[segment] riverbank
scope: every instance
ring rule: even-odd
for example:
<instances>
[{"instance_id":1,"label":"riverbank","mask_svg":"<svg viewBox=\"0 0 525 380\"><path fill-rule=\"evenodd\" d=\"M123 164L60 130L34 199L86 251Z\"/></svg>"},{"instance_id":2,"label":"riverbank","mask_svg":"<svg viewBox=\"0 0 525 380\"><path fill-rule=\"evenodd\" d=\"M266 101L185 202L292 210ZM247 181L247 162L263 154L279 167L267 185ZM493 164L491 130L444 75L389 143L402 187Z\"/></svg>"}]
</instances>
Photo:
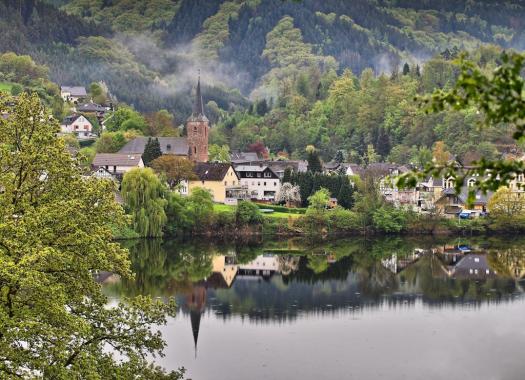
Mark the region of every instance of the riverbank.
<instances>
[{"instance_id":1,"label":"riverbank","mask_svg":"<svg viewBox=\"0 0 525 380\"><path fill-rule=\"evenodd\" d=\"M188 228L172 227L168 226L164 236L175 238L186 237L201 237L223 239L232 239L285 238L300 237L312 239L321 239L360 236L439 236L512 235L525 232L525 218L481 218L464 220L425 215L402 211L403 217L384 214L384 219L368 221L361 215L352 211L341 209L327 210L321 213L306 213L304 209L297 209L292 212L287 212L282 206L279 211L256 214L260 217L249 216L244 221L239 219L236 207L217 204L207 218L196 223L187 223ZM141 238L131 227L121 227L113 231L116 240L124 240Z\"/></svg>"}]
</instances>

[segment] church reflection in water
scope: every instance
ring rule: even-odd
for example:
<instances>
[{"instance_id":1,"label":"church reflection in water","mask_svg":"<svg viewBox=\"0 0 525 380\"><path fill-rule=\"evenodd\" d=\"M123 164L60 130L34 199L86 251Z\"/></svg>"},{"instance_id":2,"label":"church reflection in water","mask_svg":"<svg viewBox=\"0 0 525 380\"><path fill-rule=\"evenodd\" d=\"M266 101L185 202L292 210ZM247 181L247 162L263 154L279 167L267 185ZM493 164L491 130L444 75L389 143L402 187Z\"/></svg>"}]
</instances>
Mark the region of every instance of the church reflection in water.
<instances>
[{"instance_id":1,"label":"church reflection in water","mask_svg":"<svg viewBox=\"0 0 525 380\"><path fill-rule=\"evenodd\" d=\"M162 298L175 297L182 314L189 317L196 349L203 316L209 313L224 319L239 317L251 323L283 323L320 314L355 313L364 309L401 306L410 307L418 302L427 307L476 307L484 303L512 302L522 298L525 275L525 247L522 241L507 242L495 240L482 240L442 242L400 239L386 239L371 241L354 239L338 241L314 246L293 242L274 242L270 245L238 246L209 244L201 245L156 241L141 241L130 247L135 278L131 280L121 280L107 273L98 274L99 281L104 284L104 290L111 298L125 295L148 294Z\"/></svg>"}]
</instances>

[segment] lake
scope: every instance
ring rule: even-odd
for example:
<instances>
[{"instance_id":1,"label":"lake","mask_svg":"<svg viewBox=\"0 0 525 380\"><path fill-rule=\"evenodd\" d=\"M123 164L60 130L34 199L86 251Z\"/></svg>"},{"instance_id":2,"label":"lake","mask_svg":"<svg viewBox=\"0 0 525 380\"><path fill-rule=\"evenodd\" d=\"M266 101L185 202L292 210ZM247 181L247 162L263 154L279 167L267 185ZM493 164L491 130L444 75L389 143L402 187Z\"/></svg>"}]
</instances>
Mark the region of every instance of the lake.
<instances>
[{"instance_id":1,"label":"lake","mask_svg":"<svg viewBox=\"0 0 525 380\"><path fill-rule=\"evenodd\" d=\"M107 273L100 276L105 292L114 302L124 295L146 294L165 299L175 296L180 312L161 330L168 344L165 357L156 359L160 365L172 369L184 366L193 380L280 379L523 379L525 375L524 349L525 345L525 240L476 237L468 239L387 238L372 240L354 239L315 244L297 240L244 244L187 243L153 240L124 243L130 247L136 279L126 282Z\"/></svg>"}]
</instances>

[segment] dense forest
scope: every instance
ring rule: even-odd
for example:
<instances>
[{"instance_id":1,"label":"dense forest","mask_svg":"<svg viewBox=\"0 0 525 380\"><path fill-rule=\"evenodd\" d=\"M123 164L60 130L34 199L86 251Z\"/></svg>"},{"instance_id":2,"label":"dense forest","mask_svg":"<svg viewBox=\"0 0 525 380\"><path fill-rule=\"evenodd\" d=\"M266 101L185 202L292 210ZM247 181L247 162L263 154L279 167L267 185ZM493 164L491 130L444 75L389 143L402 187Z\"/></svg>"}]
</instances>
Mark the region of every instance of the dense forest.
<instances>
[{"instance_id":1,"label":"dense forest","mask_svg":"<svg viewBox=\"0 0 525 380\"><path fill-rule=\"evenodd\" d=\"M173 114L175 126L182 123L191 111L191 94L199 68L202 73L207 112L214 125L211 142L238 150L262 142L273 155L306 157L306 146L314 146L327 161L340 152L345 160L364 162L386 160L402 163L424 163L437 145L444 155L451 154L464 161L497 155L513 143L505 128L478 130L480 117L476 112L425 114L413 98L453 84L459 72L454 62L462 50L487 71L496 65L502 49L525 49L525 8L520 1L358 0L354 1L318 0L291 1L273 0L120 0L104 1L82 0L1 0L0 5L0 33L7 38L0 39L0 52L10 51L31 56L36 63L48 67L46 78L58 84L87 86L94 82L105 82L113 99L146 114L164 109Z\"/></svg>"}]
</instances>

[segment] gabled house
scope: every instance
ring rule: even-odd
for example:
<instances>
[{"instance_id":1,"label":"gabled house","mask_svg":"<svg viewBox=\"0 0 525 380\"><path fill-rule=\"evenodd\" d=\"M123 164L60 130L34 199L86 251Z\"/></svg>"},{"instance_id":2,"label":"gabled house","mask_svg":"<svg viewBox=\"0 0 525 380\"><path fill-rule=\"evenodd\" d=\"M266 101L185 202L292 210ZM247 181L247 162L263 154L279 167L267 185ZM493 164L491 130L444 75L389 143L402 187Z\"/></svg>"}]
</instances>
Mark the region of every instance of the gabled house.
<instances>
[{"instance_id":1,"label":"gabled house","mask_svg":"<svg viewBox=\"0 0 525 380\"><path fill-rule=\"evenodd\" d=\"M61 126L61 134L74 134L79 139L86 139L91 137L93 132L93 126L91 122L84 116L80 114L74 114L67 117L62 121Z\"/></svg>"},{"instance_id":2,"label":"gabled house","mask_svg":"<svg viewBox=\"0 0 525 380\"><path fill-rule=\"evenodd\" d=\"M253 200L273 202L281 186L281 182L276 173L271 170L268 166L260 165L237 165L235 168L242 186L247 188L249 197Z\"/></svg>"},{"instance_id":3,"label":"gabled house","mask_svg":"<svg viewBox=\"0 0 525 380\"><path fill-rule=\"evenodd\" d=\"M469 188L467 187L463 187L460 193L456 195L454 188L446 188L441 195L435 202L435 207L438 212L447 216L457 216L464 211L467 207ZM484 194L481 192L476 190L474 202L469 209L479 214L486 212L487 203L493 193Z\"/></svg>"},{"instance_id":4,"label":"gabled house","mask_svg":"<svg viewBox=\"0 0 525 380\"><path fill-rule=\"evenodd\" d=\"M137 168L143 168L144 164L140 155L130 155L114 153L98 153L95 157L92 164L93 170L98 171L101 167L110 173L117 176L122 175L132 169Z\"/></svg>"},{"instance_id":5,"label":"gabled house","mask_svg":"<svg viewBox=\"0 0 525 380\"><path fill-rule=\"evenodd\" d=\"M235 203L239 199L247 199L247 189L242 187L239 178L232 165L227 163L213 163L197 162L194 168L194 171L198 179L188 181L188 191L190 195L195 188L203 188L209 191L212 195L214 202L221 203Z\"/></svg>"},{"instance_id":6,"label":"gabled house","mask_svg":"<svg viewBox=\"0 0 525 380\"><path fill-rule=\"evenodd\" d=\"M83 99L87 97L87 93L85 87L79 86L61 86L61 96L64 101L67 102L77 103L80 99Z\"/></svg>"}]
</instances>

